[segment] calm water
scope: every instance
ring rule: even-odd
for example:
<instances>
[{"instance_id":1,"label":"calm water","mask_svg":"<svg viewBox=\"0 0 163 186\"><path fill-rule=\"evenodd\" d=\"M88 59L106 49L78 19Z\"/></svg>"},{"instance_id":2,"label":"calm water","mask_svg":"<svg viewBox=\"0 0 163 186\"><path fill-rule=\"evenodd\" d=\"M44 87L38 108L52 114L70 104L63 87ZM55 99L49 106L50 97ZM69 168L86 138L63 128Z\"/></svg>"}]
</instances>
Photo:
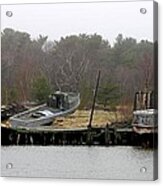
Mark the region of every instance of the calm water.
<instances>
[{"instance_id":1,"label":"calm water","mask_svg":"<svg viewBox=\"0 0 163 186\"><path fill-rule=\"evenodd\" d=\"M1 151L2 171L2 176L8 176L31 177L44 177L67 178L81 178L116 179L128 179L149 180L153 179L153 150L144 150L136 148L130 147L91 147L69 146L51 146L47 147L37 146L28 146L22 147L12 146L10 147L2 147ZM145 167L147 171L145 172L140 172L141 167ZM13 167L9 167L5 166L9 163L12 163Z\"/></svg>"}]
</instances>

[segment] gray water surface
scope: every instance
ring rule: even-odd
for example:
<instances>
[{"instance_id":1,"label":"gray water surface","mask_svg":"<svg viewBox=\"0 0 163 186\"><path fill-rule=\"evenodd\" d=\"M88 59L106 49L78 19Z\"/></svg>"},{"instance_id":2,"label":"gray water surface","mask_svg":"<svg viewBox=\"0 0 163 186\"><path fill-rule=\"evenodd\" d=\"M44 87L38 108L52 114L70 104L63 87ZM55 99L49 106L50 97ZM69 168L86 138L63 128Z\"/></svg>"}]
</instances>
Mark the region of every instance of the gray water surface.
<instances>
[{"instance_id":1,"label":"gray water surface","mask_svg":"<svg viewBox=\"0 0 163 186\"><path fill-rule=\"evenodd\" d=\"M40 146L11 146L7 147L1 147L1 172L2 176L27 177L43 177L66 178L81 178L104 179L116 179L153 180L154 169L153 164L153 155L154 151L150 150L144 150L139 148L127 147L122 147L118 146L114 147L99 147L91 146L93 147L81 146L50 146L46 147ZM140 172L144 166L146 172Z\"/></svg>"}]
</instances>

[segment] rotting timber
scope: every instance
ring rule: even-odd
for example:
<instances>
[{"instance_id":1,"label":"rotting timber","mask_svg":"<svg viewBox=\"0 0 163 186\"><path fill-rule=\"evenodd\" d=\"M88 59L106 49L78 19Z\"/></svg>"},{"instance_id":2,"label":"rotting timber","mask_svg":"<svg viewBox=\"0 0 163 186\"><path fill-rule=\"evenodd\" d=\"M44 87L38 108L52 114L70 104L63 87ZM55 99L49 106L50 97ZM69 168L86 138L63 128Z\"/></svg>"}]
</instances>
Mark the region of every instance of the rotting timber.
<instances>
[{"instance_id":1,"label":"rotting timber","mask_svg":"<svg viewBox=\"0 0 163 186\"><path fill-rule=\"evenodd\" d=\"M59 129L55 129L51 126L36 127L34 128L26 127L12 128L8 126L1 124L1 141L2 145L44 145L42 146L51 145L90 145L109 146L113 145L142 146L146 148L150 147L153 148L157 148L157 141L158 137L157 130L150 132L136 133L132 125L131 122L119 122L108 124L106 123L105 127L93 127L94 125L92 122L95 105L95 101L97 93L100 76L100 72L99 72L94 96L93 100L91 113L89 122L87 127L81 128ZM150 108L155 106L151 105L154 103L152 101L153 93L149 94L146 92L138 92L135 97L134 110L139 110L143 109L147 109L146 106Z\"/></svg>"},{"instance_id":2,"label":"rotting timber","mask_svg":"<svg viewBox=\"0 0 163 186\"><path fill-rule=\"evenodd\" d=\"M130 125L126 124L126 126L123 124L111 124L113 125L108 125L104 128L97 127L87 128L60 129L37 128L32 130L27 128L17 129L8 128L3 126L1 128L1 139L2 145L107 145L105 146L114 145L129 145L133 146L154 147L157 143L157 133L142 134L142 135L135 133Z\"/></svg>"}]
</instances>

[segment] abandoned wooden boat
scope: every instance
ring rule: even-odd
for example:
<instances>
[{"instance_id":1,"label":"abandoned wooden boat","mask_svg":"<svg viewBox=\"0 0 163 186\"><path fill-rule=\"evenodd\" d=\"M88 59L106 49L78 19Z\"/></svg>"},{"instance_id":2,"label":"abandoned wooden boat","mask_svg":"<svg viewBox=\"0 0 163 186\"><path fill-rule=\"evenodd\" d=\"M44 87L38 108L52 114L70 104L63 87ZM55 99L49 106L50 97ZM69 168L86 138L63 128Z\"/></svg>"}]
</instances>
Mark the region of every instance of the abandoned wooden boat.
<instances>
[{"instance_id":1,"label":"abandoned wooden boat","mask_svg":"<svg viewBox=\"0 0 163 186\"><path fill-rule=\"evenodd\" d=\"M137 110L133 112L133 120L132 124L134 132L141 134L148 133L153 133L157 132L157 110L155 109L148 109L144 110Z\"/></svg>"},{"instance_id":2,"label":"abandoned wooden boat","mask_svg":"<svg viewBox=\"0 0 163 186\"><path fill-rule=\"evenodd\" d=\"M12 117L10 119L11 126L14 128L31 127L38 127L48 125L52 123L56 117L63 116L71 113L75 111L79 105L80 103L80 97L79 93L71 93L73 92L67 93L58 91L53 94L49 96L47 103L41 105L15 115Z\"/></svg>"},{"instance_id":3,"label":"abandoned wooden boat","mask_svg":"<svg viewBox=\"0 0 163 186\"><path fill-rule=\"evenodd\" d=\"M136 92L135 95L134 107L132 124L134 132L141 134L156 133L157 131L158 125L157 116L158 118L156 95L153 91L149 91L145 90L144 92L142 91Z\"/></svg>"}]
</instances>

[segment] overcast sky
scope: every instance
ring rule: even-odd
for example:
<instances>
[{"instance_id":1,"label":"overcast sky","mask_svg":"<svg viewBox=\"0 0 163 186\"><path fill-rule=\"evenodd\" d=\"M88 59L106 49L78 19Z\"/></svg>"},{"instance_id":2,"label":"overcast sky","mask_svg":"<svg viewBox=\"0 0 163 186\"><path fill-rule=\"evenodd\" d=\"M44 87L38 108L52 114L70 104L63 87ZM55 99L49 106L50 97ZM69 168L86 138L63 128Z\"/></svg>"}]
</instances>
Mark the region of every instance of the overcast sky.
<instances>
[{"instance_id":1,"label":"overcast sky","mask_svg":"<svg viewBox=\"0 0 163 186\"><path fill-rule=\"evenodd\" d=\"M50 40L59 40L63 36L82 33L91 34L96 33L102 35L106 39L112 44L113 44L116 37L120 32L126 37L131 37L135 38L139 41L142 39L147 39L151 41L153 40L153 1L141 1L139 2L119 2L95 3L91 3L49 4L7 5L2 5L2 13L1 30L8 27L21 31L28 32L31 36L31 38L37 38L39 34L48 36ZM13 17L6 17L6 11L13 11ZM146 8L147 12L146 14L140 13L140 8Z\"/></svg>"}]
</instances>

